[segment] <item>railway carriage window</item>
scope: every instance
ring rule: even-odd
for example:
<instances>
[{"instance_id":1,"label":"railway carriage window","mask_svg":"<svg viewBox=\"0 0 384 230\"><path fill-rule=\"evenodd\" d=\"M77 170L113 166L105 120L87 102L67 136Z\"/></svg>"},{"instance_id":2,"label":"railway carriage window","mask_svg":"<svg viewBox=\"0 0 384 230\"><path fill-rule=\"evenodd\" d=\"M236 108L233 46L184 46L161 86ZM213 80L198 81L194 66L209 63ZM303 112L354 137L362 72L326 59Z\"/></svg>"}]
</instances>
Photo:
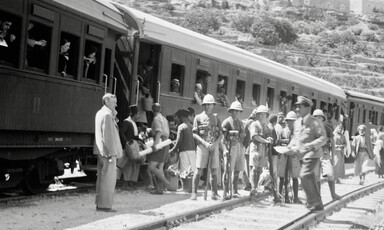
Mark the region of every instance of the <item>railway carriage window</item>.
<instances>
[{"instance_id":1,"label":"railway carriage window","mask_svg":"<svg viewBox=\"0 0 384 230\"><path fill-rule=\"evenodd\" d=\"M315 109L316 111L317 101L316 99L312 99L313 105L311 111L311 113L312 115Z\"/></svg>"},{"instance_id":2,"label":"railway carriage window","mask_svg":"<svg viewBox=\"0 0 384 230\"><path fill-rule=\"evenodd\" d=\"M274 95L274 88L272 88L268 87L267 92L267 98L266 103L267 107L270 107L268 108L273 109Z\"/></svg>"},{"instance_id":3,"label":"railway carriage window","mask_svg":"<svg viewBox=\"0 0 384 230\"><path fill-rule=\"evenodd\" d=\"M110 73L111 69L111 59L112 53L111 49L106 48L105 51L104 68L104 72L102 72L108 76L110 76L111 72ZM104 82L104 79L103 80Z\"/></svg>"},{"instance_id":4,"label":"railway carriage window","mask_svg":"<svg viewBox=\"0 0 384 230\"><path fill-rule=\"evenodd\" d=\"M217 93L216 95L217 99L215 99L223 105L221 106L229 107L230 105L226 92L227 92L227 85L228 77L220 75L218 77L217 89Z\"/></svg>"},{"instance_id":5,"label":"railway carriage window","mask_svg":"<svg viewBox=\"0 0 384 230\"><path fill-rule=\"evenodd\" d=\"M83 77L87 79L91 79L96 81L98 80L100 65L100 51L101 45L97 43L89 41L86 41L85 45L85 49L83 61Z\"/></svg>"},{"instance_id":6,"label":"railway carriage window","mask_svg":"<svg viewBox=\"0 0 384 230\"><path fill-rule=\"evenodd\" d=\"M197 70L196 75L196 83L200 83L202 86L202 92L204 95L207 94L208 84L210 82L211 78L211 76L209 72L201 70Z\"/></svg>"},{"instance_id":7,"label":"railway carriage window","mask_svg":"<svg viewBox=\"0 0 384 230\"><path fill-rule=\"evenodd\" d=\"M282 91L280 93L280 98L279 111L284 113L285 115L288 111L288 103L290 99L291 101L291 96L288 96L287 93L288 92Z\"/></svg>"},{"instance_id":8,"label":"railway carriage window","mask_svg":"<svg viewBox=\"0 0 384 230\"><path fill-rule=\"evenodd\" d=\"M322 101L320 103L320 110L325 111L323 110L327 110L327 103Z\"/></svg>"},{"instance_id":9,"label":"railway carriage window","mask_svg":"<svg viewBox=\"0 0 384 230\"><path fill-rule=\"evenodd\" d=\"M68 33L62 32L61 34L59 51L58 66L58 73L63 77L73 76L73 78L76 74L78 63L78 54L79 53L75 52L79 50L79 38L75 36Z\"/></svg>"},{"instance_id":10,"label":"railway carriage window","mask_svg":"<svg viewBox=\"0 0 384 230\"><path fill-rule=\"evenodd\" d=\"M0 10L0 63L7 65L16 66L18 59L20 39L20 31L21 25L19 17L14 16Z\"/></svg>"},{"instance_id":11,"label":"railway carriage window","mask_svg":"<svg viewBox=\"0 0 384 230\"><path fill-rule=\"evenodd\" d=\"M27 45L26 64L27 66L48 71L50 49L51 45L51 40L50 42L52 28L42 24L32 21L28 21L27 41Z\"/></svg>"},{"instance_id":12,"label":"railway carriage window","mask_svg":"<svg viewBox=\"0 0 384 230\"><path fill-rule=\"evenodd\" d=\"M363 121L361 122L365 123L366 121L366 111L364 108L363 113Z\"/></svg>"},{"instance_id":13,"label":"railway carriage window","mask_svg":"<svg viewBox=\"0 0 384 230\"><path fill-rule=\"evenodd\" d=\"M381 121L380 125L383 126L384 126L384 113L382 113L381 116Z\"/></svg>"},{"instance_id":14,"label":"railway carriage window","mask_svg":"<svg viewBox=\"0 0 384 230\"><path fill-rule=\"evenodd\" d=\"M185 70L185 66L173 63L172 62L171 75L170 88L170 92L173 92L181 95L182 93L181 89L182 90L181 86L183 85Z\"/></svg>"},{"instance_id":15,"label":"railway carriage window","mask_svg":"<svg viewBox=\"0 0 384 230\"><path fill-rule=\"evenodd\" d=\"M261 85L257 84L253 84L252 93L252 106L256 107L257 106L260 104L260 99Z\"/></svg>"},{"instance_id":16,"label":"railway carriage window","mask_svg":"<svg viewBox=\"0 0 384 230\"><path fill-rule=\"evenodd\" d=\"M292 110L294 110L296 107L295 102L296 104L297 100L298 95L296 94L292 94L291 109Z\"/></svg>"},{"instance_id":17,"label":"railway carriage window","mask_svg":"<svg viewBox=\"0 0 384 230\"><path fill-rule=\"evenodd\" d=\"M236 83L236 94L235 99L241 103L245 102L244 101L245 87L245 81L239 80L237 80Z\"/></svg>"}]
</instances>

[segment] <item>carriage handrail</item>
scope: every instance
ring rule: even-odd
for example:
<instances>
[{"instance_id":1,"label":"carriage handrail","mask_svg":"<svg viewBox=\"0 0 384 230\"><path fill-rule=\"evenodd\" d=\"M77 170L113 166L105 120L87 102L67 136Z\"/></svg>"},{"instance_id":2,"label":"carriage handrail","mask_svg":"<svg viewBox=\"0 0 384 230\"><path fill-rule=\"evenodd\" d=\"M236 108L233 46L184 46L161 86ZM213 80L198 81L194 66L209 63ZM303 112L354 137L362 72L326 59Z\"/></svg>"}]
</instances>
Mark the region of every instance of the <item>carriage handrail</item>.
<instances>
[{"instance_id":1,"label":"carriage handrail","mask_svg":"<svg viewBox=\"0 0 384 230\"><path fill-rule=\"evenodd\" d=\"M107 92L108 78L109 78L108 75L104 74L103 75L104 79L105 77L105 93L104 94L108 93Z\"/></svg>"},{"instance_id":2,"label":"carriage handrail","mask_svg":"<svg viewBox=\"0 0 384 230\"><path fill-rule=\"evenodd\" d=\"M117 78L115 77L113 77L114 81L114 89L113 94L117 95L116 94L116 90L117 82Z\"/></svg>"}]
</instances>

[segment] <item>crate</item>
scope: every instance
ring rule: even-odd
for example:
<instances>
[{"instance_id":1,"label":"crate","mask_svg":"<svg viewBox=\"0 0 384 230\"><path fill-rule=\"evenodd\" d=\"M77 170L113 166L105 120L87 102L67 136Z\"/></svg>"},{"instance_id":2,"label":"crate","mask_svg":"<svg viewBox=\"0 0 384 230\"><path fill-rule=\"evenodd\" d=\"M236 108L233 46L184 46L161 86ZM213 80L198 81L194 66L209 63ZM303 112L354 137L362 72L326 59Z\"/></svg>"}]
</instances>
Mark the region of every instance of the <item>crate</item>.
<instances>
[{"instance_id":1,"label":"crate","mask_svg":"<svg viewBox=\"0 0 384 230\"><path fill-rule=\"evenodd\" d=\"M170 191L177 191L178 187L179 176L174 176L172 175L168 177L169 182L170 180L171 185L167 187L167 190Z\"/></svg>"},{"instance_id":2,"label":"crate","mask_svg":"<svg viewBox=\"0 0 384 230\"><path fill-rule=\"evenodd\" d=\"M183 189L183 191L188 193L192 193L192 182L193 177L188 177L184 179L182 179Z\"/></svg>"}]
</instances>

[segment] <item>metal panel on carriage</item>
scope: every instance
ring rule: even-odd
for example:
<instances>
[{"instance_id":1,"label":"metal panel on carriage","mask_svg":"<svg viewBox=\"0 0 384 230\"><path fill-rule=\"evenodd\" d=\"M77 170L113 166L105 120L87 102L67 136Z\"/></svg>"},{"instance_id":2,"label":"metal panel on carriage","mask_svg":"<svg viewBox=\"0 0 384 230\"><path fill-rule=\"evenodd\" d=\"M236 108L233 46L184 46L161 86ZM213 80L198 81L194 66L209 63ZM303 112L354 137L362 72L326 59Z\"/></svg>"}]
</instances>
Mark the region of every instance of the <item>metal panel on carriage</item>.
<instances>
[{"instance_id":1,"label":"metal panel on carriage","mask_svg":"<svg viewBox=\"0 0 384 230\"><path fill-rule=\"evenodd\" d=\"M122 35L126 34L126 27L119 11L107 1L41 0L23 1L19 0L15 1L4 0L0 5L0 18L9 17L12 22L11 33L16 33L16 49L17 58L0 62L0 97L7 99L0 102L0 174L7 172L8 167L13 167L11 171L24 174L27 187L31 188L39 183L50 181L61 163L60 159L70 155L75 155L85 149L90 150L93 144L94 128L94 117L96 112L101 106L101 98L104 93L104 86L102 72L108 75L112 73L111 67L114 63L114 51L116 40ZM88 40L98 43L100 48L97 52L98 71L90 81L83 78L83 59ZM60 48L60 40L63 35L76 39L71 41L72 54L70 62L72 69L65 77L58 70L58 64ZM47 40L47 44L42 50L42 58L28 58L30 34L31 24L37 31L34 35L38 38ZM4 182L0 177L0 188L13 185L24 177L10 175L11 180ZM29 175L35 177L32 181L37 184L28 184ZM112 81L107 89L111 91ZM39 65L31 65L37 60Z\"/></svg>"}]
</instances>

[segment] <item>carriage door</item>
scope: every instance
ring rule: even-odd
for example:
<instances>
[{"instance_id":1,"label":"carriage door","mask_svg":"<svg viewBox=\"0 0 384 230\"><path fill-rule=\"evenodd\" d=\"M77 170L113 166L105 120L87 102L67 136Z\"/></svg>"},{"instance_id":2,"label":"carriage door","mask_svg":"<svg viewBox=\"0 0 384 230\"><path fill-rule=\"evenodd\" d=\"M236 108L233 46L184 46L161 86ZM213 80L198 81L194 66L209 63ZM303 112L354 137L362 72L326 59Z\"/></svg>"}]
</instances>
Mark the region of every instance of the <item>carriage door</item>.
<instances>
[{"instance_id":1,"label":"carriage door","mask_svg":"<svg viewBox=\"0 0 384 230\"><path fill-rule=\"evenodd\" d=\"M136 104L131 100L135 98L131 97L134 93L132 88L136 85L133 81L134 72L134 65L137 61L135 57L135 51L138 50L138 39L136 33L128 33L128 36L124 36L119 39L116 44L115 51L115 60L113 72L113 77L114 83L115 93L118 99L118 118L121 120L125 119L129 114L128 107L132 104Z\"/></svg>"}]
</instances>

